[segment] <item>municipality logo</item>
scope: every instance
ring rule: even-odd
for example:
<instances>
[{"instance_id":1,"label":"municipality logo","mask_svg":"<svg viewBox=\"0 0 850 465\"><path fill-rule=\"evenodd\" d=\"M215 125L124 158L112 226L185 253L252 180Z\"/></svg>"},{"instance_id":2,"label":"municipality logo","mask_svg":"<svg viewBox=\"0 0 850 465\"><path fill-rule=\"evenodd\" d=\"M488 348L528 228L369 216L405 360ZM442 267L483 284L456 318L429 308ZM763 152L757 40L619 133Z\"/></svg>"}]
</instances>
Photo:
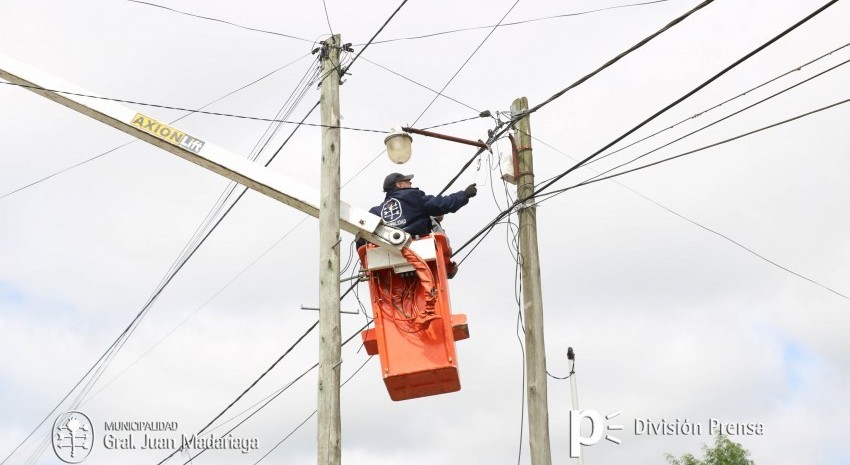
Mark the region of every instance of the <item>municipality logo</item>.
<instances>
[{"instance_id":1,"label":"municipality logo","mask_svg":"<svg viewBox=\"0 0 850 465\"><path fill-rule=\"evenodd\" d=\"M95 437L91 420L84 414L77 411L69 411L59 415L54 422L51 438L54 451L57 457L65 463L79 463L85 460L91 452Z\"/></svg>"}]
</instances>

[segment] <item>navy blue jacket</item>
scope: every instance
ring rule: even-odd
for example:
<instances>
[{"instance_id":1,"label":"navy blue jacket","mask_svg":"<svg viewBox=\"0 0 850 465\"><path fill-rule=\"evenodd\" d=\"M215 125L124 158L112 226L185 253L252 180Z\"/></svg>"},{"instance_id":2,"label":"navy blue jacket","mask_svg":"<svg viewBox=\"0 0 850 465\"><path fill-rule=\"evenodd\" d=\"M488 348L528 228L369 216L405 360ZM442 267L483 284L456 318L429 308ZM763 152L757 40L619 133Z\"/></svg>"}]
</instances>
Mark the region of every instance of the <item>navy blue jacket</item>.
<instances>
[{"instance_id":1,"label":"navy blue jacket","mask_svg":"<svg viewBox=\"0 0 850 465\"><path fill-rule=\"evenodd\" d=\"M412 235L426 235L431 233L431 224L430 217L453 213L457 211L469 202L469 197L462 191L443 196L437 196L427 195L417 188L406 188L395 190L387 194L383 203L370 209L370 212L381 217L388 226L402 229Z\"/></svg>"}]
</instances>

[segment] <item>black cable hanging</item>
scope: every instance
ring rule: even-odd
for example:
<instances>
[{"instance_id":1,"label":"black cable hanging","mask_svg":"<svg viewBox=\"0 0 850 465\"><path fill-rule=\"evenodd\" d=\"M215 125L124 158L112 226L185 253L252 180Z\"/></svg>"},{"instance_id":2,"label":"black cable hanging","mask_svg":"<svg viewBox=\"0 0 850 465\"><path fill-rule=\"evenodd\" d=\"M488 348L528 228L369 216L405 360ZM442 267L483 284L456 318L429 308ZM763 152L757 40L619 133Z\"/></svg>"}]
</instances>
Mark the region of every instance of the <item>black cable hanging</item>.
<instances>
[{"instance_id":1,"label":"black cable hanging","mask_svg":"<svg viewBox=\"0 0 850 465\"><path fill-rule=\"evenodd\" d=\"M543 191L568 174L582 166L609 148L638 130L659 116L688 98L756 54L780 39L819 14L839 0L831 0L790 27L725 68L684 95L655 113L634 127L572 167L556 176L551 180L535 190L528 198L533 198L540 195ZM500 213L469 240L453 253L455 254L470 244L476 238L494 226L500 220L506 216L527 199L517 199L514 205ZM556 94L544 103L550 102L574 86L573 85ZM542 105L538 105L531 110L539 109ZM676 19L673 23L681 22ZM702 8L702 4L697 7Z\"/></svg>"}]
</instances>

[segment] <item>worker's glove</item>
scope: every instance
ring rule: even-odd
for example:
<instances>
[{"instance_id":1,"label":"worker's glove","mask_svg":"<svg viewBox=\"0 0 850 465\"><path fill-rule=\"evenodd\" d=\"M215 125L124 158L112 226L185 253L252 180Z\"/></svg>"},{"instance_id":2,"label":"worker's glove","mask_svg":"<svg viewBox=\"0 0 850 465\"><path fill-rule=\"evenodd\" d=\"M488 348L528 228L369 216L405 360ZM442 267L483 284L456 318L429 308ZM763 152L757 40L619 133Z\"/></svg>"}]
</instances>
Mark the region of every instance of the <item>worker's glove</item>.
<instances>
[{"instance_id":1,"label":"worker's glove","mask_svg":"<svg viewBox=\"0 0 850 465\"><path fill-rule=\"evenodd\" d=\"M467 196L467 197L471 198L477 195L477 189L475 184L470 184L464 191L464 192Z\"/></svg>"}]
</instances>

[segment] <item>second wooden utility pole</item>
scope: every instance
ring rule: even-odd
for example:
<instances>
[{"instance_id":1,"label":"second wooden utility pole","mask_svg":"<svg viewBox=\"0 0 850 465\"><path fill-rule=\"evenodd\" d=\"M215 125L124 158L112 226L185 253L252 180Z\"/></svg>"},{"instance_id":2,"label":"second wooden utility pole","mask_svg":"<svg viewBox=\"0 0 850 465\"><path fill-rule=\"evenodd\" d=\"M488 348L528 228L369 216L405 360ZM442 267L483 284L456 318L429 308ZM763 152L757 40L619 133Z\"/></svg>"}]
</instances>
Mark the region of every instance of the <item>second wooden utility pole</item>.
<instances>
[{"instance_id":1,"label":"second wooden utility pole","mask_svg":"<svg viewBox=\"0 0 850 465\"><path fill-rule=\"evenodd\" d=\"M546 363L544 342L542 292L537 237L536 208L533 204L534 180L529 116L526 115L515 123L515 131L518 156L516 177L517 181L517 198L524 201L519 210L519 230L520 262L522 274L522 294L525 329L527 392L530 452L532 465L551 465L551 456L549 434ZM513 102L511 110L514 115L528 111L528 98L522 97Z\"/></svg>"},{"instance_id":2,"label":"second wooden utility pole","mask_svg":"<svg viewBox=\"0 0 850 465\"><path fill-rule=\"evenodd\" d=\"M340 35L335 35L325 41L321 50L322 66L321 98L322 150L319 223L320 319L319 375L318 390L318 465L341 465L340 378L341 348L339 271L340 265L340 152L339 105L339 65Z\"/></svg>"}]
</instances>

